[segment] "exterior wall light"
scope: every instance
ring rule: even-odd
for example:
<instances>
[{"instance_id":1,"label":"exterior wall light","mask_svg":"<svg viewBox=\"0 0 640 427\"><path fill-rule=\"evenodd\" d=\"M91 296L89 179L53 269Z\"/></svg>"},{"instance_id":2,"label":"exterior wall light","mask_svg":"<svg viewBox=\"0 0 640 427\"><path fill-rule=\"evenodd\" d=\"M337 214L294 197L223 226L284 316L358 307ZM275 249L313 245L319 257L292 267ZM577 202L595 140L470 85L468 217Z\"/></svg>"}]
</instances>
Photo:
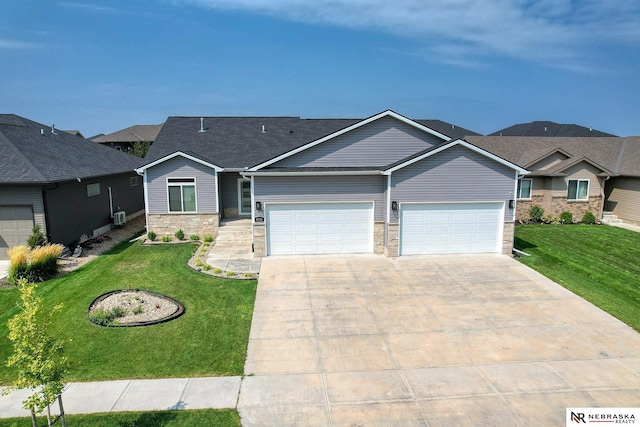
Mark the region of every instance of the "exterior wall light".
<instances>
[{"instance_id":1,"label":"exterior wall light","mask_svg":"<svg viewBox=\"0 0 640 427\"><path fill-rule=\"evenodd\" d=\"M256 201L255 203L255 207L257 211L261 211L262 209L262 203L260 201Z\"/></svg>"},{"instance_id":2,"label":"exterior wall light","mask_svg":"<svg viewBox=\"0 0 640 427\"><path fill-rule=\"evenodd\" d=\"M512 199L510 200L509 200L508 204L509 208L513 209L515 205L515 201Z\"/></svg>"},{"instance_id":3,"label":"exterior wall light","mask_svg":"<svg viewBox=\"0 0 640 427\"><path fill-rule=\"evenodd\" d=\"M396 201L392 201L391 204L391 209L394 211L398 211L398 202Z\"/></svg>"}]
</instances>

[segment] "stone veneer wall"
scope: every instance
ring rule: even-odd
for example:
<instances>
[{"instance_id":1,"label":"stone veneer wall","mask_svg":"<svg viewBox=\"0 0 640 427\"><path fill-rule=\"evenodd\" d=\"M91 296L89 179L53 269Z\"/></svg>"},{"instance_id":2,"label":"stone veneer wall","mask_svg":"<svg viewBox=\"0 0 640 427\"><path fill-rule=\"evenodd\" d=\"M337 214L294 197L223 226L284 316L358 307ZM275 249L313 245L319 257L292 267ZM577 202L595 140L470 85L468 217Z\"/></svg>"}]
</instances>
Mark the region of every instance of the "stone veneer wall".
<instances>
[{"instance_id":1,"label":"stone veneer wall","mask_svg":"<svg viewBox=\"0 0 640 427\"><path fill-rule=\"evenodd\" d=\"M502 253L506 255L511 255L514 243L514 239L515 223L513 222L505 222L503 228L503 236L502 249Z\"/></svg>"},{"instance_id":2,"label":"stone veneer wall","mask_svg":"<svg viewBox=\"0 0 640 427\"><path fill-rule=\"evenodd\" d=\"M546 199L540 195L533 195L531 200L517 200L516 220L525 222L530 219L529 211L532 205L540 205L544 210L544 218L550 215L559 216L563 211L568 211L572 213L574 221L581 221L586 211L590 211L598 218L602 209L602 196L590 196L587 201L568 201L566 196L554 196Z\"/></svg>"},{"instance_id":3,"label":"stone veneer wall","mask_svg":"<svg viewBox=\"0 0 640 427\"><path fill-rule=\"evenodd\" d=\"M374 246L373 250L375 254L385 254L385 222L374 222Z\"/></svg>"},{"instance_id":4,"label":"stone veneer wall","mask_svg":"<svg viewBox=\"0 0 640 427\"><path fill-rule=\"evenodd\" d=\"M147 231L154 231L159 237L163 235L174 235L177 230L182 229L186 237L196 234L202 238L206 235L210 235L215 238L218 233L219 221L219 217L217 213L209 214L199 214L149 214L148 217Z\"/></svg>"},{"instance_id":5,"label":"stone veneer wall","mask_svg":"<svg viewBox=\"0 0 640 427\"><path fill-rule=\"evenodd\" d=\"M266 235L265 226L264 222L254 222L253 227L253 237L254 253L254 257L266 257Z\"/></svg>"},{"instance_id":6,"label":"stone veneer wall","mask_svg":"<svg viewBox=\"0 0 640 427\"><path fill-rule=\"evenodd\" d=\"M387 240L385 249L384 254L389 257L399 257L399 223L393 224L386 224L386 236Z\"/></svg>"}]
</instances>

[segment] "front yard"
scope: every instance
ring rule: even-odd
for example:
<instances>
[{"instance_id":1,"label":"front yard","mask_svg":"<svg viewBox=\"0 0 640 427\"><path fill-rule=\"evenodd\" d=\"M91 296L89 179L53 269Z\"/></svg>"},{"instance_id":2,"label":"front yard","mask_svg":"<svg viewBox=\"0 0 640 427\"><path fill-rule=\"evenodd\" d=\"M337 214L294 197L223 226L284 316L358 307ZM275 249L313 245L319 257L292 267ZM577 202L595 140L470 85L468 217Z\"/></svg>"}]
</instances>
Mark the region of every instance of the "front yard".
<instances>
[{"instance_id":1,"label":"front yard","mask_svg":"<svg viewBox=\"0 0 640 427\"><path fill-rule=\"evenodd\" d=\"M581 225L519 225L515 231L515 247L532 255L531 257L524 256L518 259L522 262L626 323L640 332L640 233L611 226Z\"/></svg>"},{"instance_id":2,"label":"front yard","mask_svg":"<svg viewBox=\"0 0 640 427\"><path fill-rule=\"evenodd\" d=\"M140 242L133 243L124 242L81 268L67 275L39 284L38 288L46 304L55 305L62 302L65 306L54 320L54 329L60 337L69 339L66 352L72 365L67 377L67 381L93 381L118 379L242 375L245 360L256 289L256 280L226 280L200 274L188 268L187 262L197 247L193 244L142 246ZM125 328L108 328L96 326L87 320L87 309L94 298L108 291L129 288L145 289L161 293L176 299L185 306L185 314L172 321L152 326ZM0 289L0 384L6 384L14 378L14 372L4 365L12 350L8 335L7 320L18 311L19 294L16 288Z\"/></svg>"}]
</instances>

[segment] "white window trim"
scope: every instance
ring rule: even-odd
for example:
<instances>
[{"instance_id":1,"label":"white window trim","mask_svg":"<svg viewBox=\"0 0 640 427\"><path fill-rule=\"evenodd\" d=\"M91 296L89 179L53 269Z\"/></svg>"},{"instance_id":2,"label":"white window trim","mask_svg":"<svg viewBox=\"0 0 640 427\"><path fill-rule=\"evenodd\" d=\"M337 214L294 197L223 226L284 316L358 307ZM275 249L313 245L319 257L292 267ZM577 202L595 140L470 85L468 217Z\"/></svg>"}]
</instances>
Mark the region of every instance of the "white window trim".
<instances>
[{"instance_id":1,"label":"white window trim","mask_svg":"<svg viewBox=\"0 0 640 427\"><path fill-rule=\"evenodd\" d=\"M248 216L252 214L252 207L253 205L251 201L251 207L250 205L249 211L245 212L242 211L242 184L243 182L247 182L250 184L250 188L253 195L253 190L251 184L251 180L242 178L238 178L237 181L237 185L238 199L237 197L238 205L238 215L244 216Z\"/></svg>"},{"instance_id":2,"label":"white window trim","mask_svg":"<svg viewBox=\"0 0 640 427\"><path fill-rule=\"evenodd\" d=\"M517 199L524 200L531 200L533 191L533 179L529 178L523 178L519 180L519 182L524 181L530 181L529 192L530 192L529 197L521 197L522 184L521 186L521 184L517 186L518 193L517 194Z\"/></svg>"},{"instance_id":3,"label":"white window trim","mask_svg":"<svg viewBox=\"0 0 640 427\"><path fill-rule=\"evenodd\" d=\"M587 201L589 200L590 188L590 180L588 179L568 179L567 182L567 200L570 201ZM569 198L569 183L572 181L576 181L578 182L576 188L576 197L578 194L579 186L580 182L587 182L587 185L586 198L582 199L576 198L573 199Z\"/></svg>"},{"instance_id":4,"label":"white window trim","mask_svg":"<svg viewBox=\"0 0 640 427\"><path fill-rule=\"evenodd\" d=\"M196 177L167 177L166 180L167 207L167 213L172 214L190 214L198 212L197 181ZM183 185L194 185L195 207L195 211L184 211L184 201L182 189ZM181 187L181 211L171 211L170 206L169 191L169 187ZM193 180L193 184L185 182L183 183L170 183L169 180L171 179L186 180Z\"/></svg>"}]
</instances>

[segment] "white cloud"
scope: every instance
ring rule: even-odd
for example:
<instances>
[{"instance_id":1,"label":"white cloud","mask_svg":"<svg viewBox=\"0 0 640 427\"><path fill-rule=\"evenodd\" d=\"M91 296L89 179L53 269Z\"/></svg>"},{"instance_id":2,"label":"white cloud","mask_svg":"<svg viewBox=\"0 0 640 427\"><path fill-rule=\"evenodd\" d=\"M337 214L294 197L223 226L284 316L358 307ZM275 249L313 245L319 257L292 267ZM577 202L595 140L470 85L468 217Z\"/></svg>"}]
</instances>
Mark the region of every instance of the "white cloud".
<instances>
[{"instance_id":1,"label":"white cloud","mask_svg":"<svg viewBox=\"0 0 640 427\"><path fill-rule=\"evenodd\" d=\"M349 28L380 31L408 39L423 46L420 50L432 54L431 60L448 63L476 63L482 58L497 55L533 61L571 69L583 69L590 66L588 47L604 47L619 43L627 43L636 46L640 43L640 3L635 0L583 0L579 2L566 0L307 0L176 0L184 3L215 9L247 11L293 21Z\"/></svg>"},{"instance_id":2,"label":"white cloud","mask_svg":"<svg viewBox=\"0 0 640 427\"><path fill-rule=\"evenodd\" d=\"M0 38L0 49L17 49L15 50L24 49L37 49L43 47L36 43L29 42L17 40L8 39L4 39Z\"/></svg>"}]
</instances>

